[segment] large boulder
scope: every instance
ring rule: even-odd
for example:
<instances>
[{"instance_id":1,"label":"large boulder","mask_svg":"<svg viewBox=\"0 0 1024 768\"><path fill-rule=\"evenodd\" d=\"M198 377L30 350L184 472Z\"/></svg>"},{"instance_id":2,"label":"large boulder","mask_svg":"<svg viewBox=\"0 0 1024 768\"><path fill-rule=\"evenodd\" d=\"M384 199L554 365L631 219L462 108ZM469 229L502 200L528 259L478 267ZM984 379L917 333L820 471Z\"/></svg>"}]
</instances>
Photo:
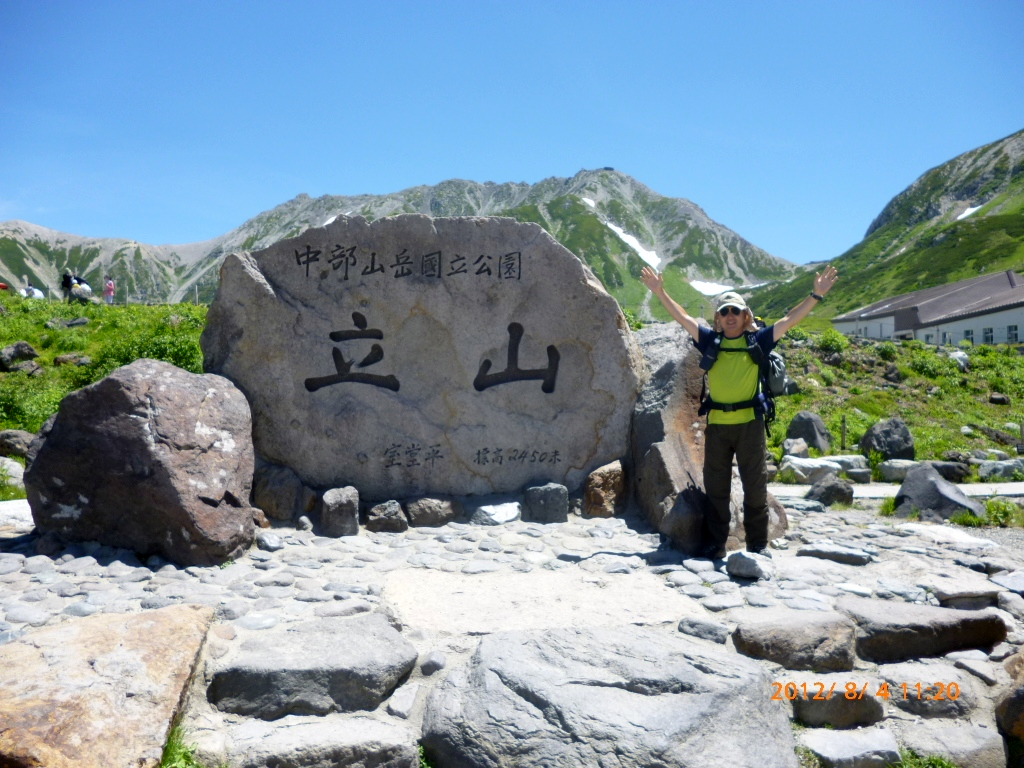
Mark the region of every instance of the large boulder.
<instances>
[{"instance_id":1,"label":"large boulder","mask_svg":"<svg viewBox=\"0 0 1024 768\"><path fill-rule=\"evenodd\" d=\"M698 416L703 374L698 364L700 357L688 333L675 322L647 325L635 334L651 374L637 398L633 419L630 453L632 461L635 498L651 524L685 554L698 554L702 542L702 526L707 499L703 489L704 417ZM738 476L733 476L730 502L731 524L727 549L740 548L745 540L743 525L742 490ZM786 532L788 524L783 506L769 493L769 540L778 538Z\"/></svg>"},{"instance_id":2,"label":"large boulder","mask_svg":"<svg viewBox=\"0 0 1024 768\"><path fill-rule=\"evenodd\" d=\"M800 411L793 418L787 428L786 437L790 439L803 439L809 448L814 448L823 453L829 453L833 439L820 416L808 411Z\"/></svg>"},{"instance_id":3,"label":"large boulder","mask_svg":"<svg viewBox=\"0 0 1024 768\"><path fill-rule=\"evenodd\" d=\"M38 357L36 350L26 341L18 341L3 348L0 352L0 371L14 371L19 363L24 362L31 361Z\"/></svg>"},{"instance_id":4,"label":"large boulder","mask_svg":"<svg viewBox=\"0 0 1024 768\"><path fill-rule=\"evenodd\" d=\"M840 464L829 459L818 458L820 459L802 458L789 455L783 457L778 470L780 476L789 477L801 484L815 484L830 475L836 475L843 469Z\"/></svg>"},{"instance_id":5,"label":"large boulder","mask_svg":"<svg viewBox=\"0 0 1024 768\"><path fill-rule=\"evenodd\" d=\"M214 617L211 607L182 605L134 614L102 614L43 628L0 647L0 765L57 768L109 768L113 766L159 766L161 752Z\"/></svg>"},{"instance_id":6,"label":"large boulder","mask_svg":"<svg viewBox=\"0 0 1024 768\"><path fill-rule=\"evenodd\" d=\"M10 429L0 431L0 456L15 456L24 458L27 454L30 445L35 436L34 434L23 430Z\"/></svg>"},{"instance_id":7,"label":"large boulder","mask_svg":"<svg viewBox=\"0 0 1024 768\"><path fill-rule=\"evenodd\" d=\"M370 613L348 618L328 618L254 631L227 654L215 661L209 669L208 701L220 710L273 721L286 715L324 715L334 711L347 712L375 709L413 669L417 656L415 648L391 626L382 613Z\"/></svg>"},{"instance_id":8,"label":"large boulder","mask_svg":"<svg viewBox=\"0 0 1024 768\"><path fill-rule=\"evenodd\" d=\"M906 603L900 604L897 611L890 601L850 596L843 596L836 601L836 609L850 617L857 626L857 655L863 659L880 663L902 661L921 657L938 656L959 650L992 647L1006 638L1006 628L998 615L984 611L969 611Z\"/></svg>"},{"instance_id":9,"label":"large boulder","mask_svg":"<svg viewBox=\"0 0 1024 768\"><path fill-rule=\"evenodd\" d=\"M755 663L691 638L638 627L598 629L566 629L496 633L483 638L467 667L453 671L429 696L423 722L423 747L432 764L458 768L474 766L657 766L681 768L698 764L703 768L796 767L792 735L784 709L771 699L770 679Z\"/></svg>"},{"instance_id":10,"label":"large boulder","mask_svg":"<svg viewBox=\"0 0 1024 768\"><path fill-rule=\"evenodd\" d=\"M922 519L934 518L945 520L958 513L967 511L978 517L985 517L985 507L979 502L969 498L955 485L946 480L929 464L921 464L909 469L895 499L897 516L905 517L915 510L919 512Z\"/></svg>"},{"instance_id":11,"label":"large boulder","mask_svg":"<svg viewBox=\"0 0 1024 768\"><path fill-rule=\"evenodd\" d=\"M736 616L738 623L733 635L736 650L743 655L771 661L791 670L840 671L854 669L855 626L846 616L831 612L814 612L796 611L786 608L769 608L741 612Z\"/></svg>"},{"instance_id":12,"label":"large boulder","mask_svg":"<svg viewBox=\"0 0 1024 768\"><path fill-rule=\"evenodd\" d=\"M113 546L130 548L143 555L156 554L184 565L211 565L236 556L253 541L255 511L248 505L254 463L249 408L243 393L221 376L192 374L167 363L142 358L115 371L107 377L64 398L56 415L46 424L30 450L25 482L28 499L37 528L73 540L93 540Z\"/></svg>"},{"instance_id":13,"label":"large boulder","mask_svg":"<svg viewBox=\"0 0 1024 768\"><path fill-rule=\"evenodd\" d=\"M255 449L266 461L291 467L308 486L323 488L353 486L369 501L432 495L486 495L554 481L577 490L589 472L625 454L632 407L642 377L643 362L619 306L582 262L536 225L495 218L432 219L421 215L401 215L372 222L344 216L260 252L228 254L201 341L206 369L231 378L251 399Z\"/></svg>"},{"instance_id":14,"label":"large boulder","mask_svg":"<svg viewBox=\"0 0 1024 768\"><path fill-rule=\"evenodd\" d=\"M896 417L890 419L877 422L868 429L859 441L862 454L869 457L872 452L880 453L883 460L894 459L915 459L915 450L913 438L907 426L902 419Z\"/></svg>"}]
</instances>

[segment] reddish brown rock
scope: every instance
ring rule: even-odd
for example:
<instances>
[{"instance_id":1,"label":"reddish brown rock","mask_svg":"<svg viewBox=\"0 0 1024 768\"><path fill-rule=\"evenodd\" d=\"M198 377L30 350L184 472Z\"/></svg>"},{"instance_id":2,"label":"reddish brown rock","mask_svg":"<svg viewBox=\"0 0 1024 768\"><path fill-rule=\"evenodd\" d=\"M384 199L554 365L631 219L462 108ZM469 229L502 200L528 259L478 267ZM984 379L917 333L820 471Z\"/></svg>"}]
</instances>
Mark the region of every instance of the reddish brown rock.
<instances>
[{"instance_id":1,"label":"reddish brown rock","mask_svg":"<svg viewBox=\"0 0 1024 768\"><path fill-rule=\"evenodd\" d=\"M24 484L37 528L74 540L94 540L113 546L130 548L143 555L156 554L185 565L210 565L232 558L251 543L254 533L254 514L249 502L254 463L249 407L241 392L221 376L192 374L166 363L143 359L121 368L101 381L65 396L55 417L44 428L30 450Z\"/></svg>"},{"instance_id":2,"label":"reddish brown rock","mask_svg":"<svg viewBox=\"0 0 1024 768\"><path fill-rule=\"evenodd\" d=\"M160 764L162 749L214 615L211 607L182 605L136 614L121 615L103 614L37 630L0 647L0 766L19 768L154 768Z\"/></svg>"},{"instance_id":3,"label":"reddish brown rock","mask_svg":"<svg viewBox=\"0 0 1024 768\"><path fill-rule=\"evenodd\" d=\"M598 468L588 476L584 486L583 511L585 515L596 517L612 517L621 510L625 500L626 484L621 462L615 461Z\"/></svg>"}]
</instances>

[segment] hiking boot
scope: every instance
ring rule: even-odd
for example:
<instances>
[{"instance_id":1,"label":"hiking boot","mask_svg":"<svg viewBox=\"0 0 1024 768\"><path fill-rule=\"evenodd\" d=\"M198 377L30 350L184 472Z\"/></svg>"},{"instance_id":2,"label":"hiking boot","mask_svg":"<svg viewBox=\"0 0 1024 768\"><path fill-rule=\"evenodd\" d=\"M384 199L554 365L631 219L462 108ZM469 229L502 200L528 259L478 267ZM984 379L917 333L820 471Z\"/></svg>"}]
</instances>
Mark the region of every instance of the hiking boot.
<instances>
[{"instance_id":1,"label":"hiking boot","mask_svg":"<svg viewBox=\"0 0 1024 768\"><path fill-rule=\"evenodd\" d=\"M708 545L701 549L700 556L703 558L711 560L716 560L723 559L726 555L726 550L724 546Z\"/></svg>"},{"instance_id":2,"label":"hiking boot","mask_svg":"<svg viewBox=\"0 0 1024 768\"><path fill-rule=\"evenodd\" d=\"M767 545L757 549L747 549L748 553L762 556L771 559L772 555L770 550Z\"/></svg>"}]
</instances>

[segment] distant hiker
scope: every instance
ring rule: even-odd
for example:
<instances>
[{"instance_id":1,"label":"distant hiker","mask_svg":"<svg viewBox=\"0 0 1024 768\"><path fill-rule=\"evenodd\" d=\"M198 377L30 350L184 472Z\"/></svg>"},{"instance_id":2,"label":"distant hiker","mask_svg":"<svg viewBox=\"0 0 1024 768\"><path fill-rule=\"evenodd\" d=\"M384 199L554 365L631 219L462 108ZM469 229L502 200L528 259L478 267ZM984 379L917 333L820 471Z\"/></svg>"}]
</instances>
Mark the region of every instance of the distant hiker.
<instances>
[{"instance_id":1,"label":"distant hiker","mask_svg":"<svg viewBox=\"0 0 1024 768\"><path fill-rule=\"evenodd\" d=\"M764 362L781 337L807 315L832 287L837 278L837 271L829 264L814 280L811 294L774 325L757 329L751 311L737 292L726 292L716 300L715 331L702 326L665 292L662 275L645 265L640 279L658 298L668 312L691 336L702 355L701 368L707 372L708 394L697 413L708 416L704 442L703 482L709 503L704 518L702 556L714 559L724 557L730 526L730 495L733 456L737 462L744 493L743 518L747 551L769 556L765 417L771 403L763 393L761 381Z\"/></svg>"},{"instance_id":2,"label":"distant hiker","mask_svg":"<svg viewBox=\"0 0 1024 768\"><path fill-rule=\"evenodd\" d=\"M73 277L69 272L65 271L62 278L61 285L62 292L65 299L70 302L71 290L73 283Z\"/></svg>"},{"instance_id":3,"label":"distant hiker","mask_svg":"<svg viewBox=\"0 0 1024 768\"><path fill-rule=\"evenodd\" d=\"M115 286L111 276L107 275L104 279L105 281L103 291L104 301L109 305L113 304L115 290Z\"/></svg>"}]
</instances>

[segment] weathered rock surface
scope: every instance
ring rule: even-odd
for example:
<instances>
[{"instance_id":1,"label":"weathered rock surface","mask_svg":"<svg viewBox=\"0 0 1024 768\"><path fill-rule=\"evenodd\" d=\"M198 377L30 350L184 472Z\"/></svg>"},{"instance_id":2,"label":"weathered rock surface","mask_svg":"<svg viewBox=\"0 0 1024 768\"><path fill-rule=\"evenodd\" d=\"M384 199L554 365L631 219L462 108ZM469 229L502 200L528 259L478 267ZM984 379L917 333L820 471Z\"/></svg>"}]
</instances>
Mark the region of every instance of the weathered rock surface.
<instances>
[{"instance_id":1,"label":"weathered rock surface","mask_svg":"<svg viewBox=\"0 0 1024 768\"><path fill-rule=\"evenodd\" d=\"M458 500L442 498L423 497L406 502L405 509L410 526L441 526L457 519L464 514L463 506Z\"/></svg>"},{"instance_id":2,"label":"weathered rock surface","mask_svg":"<svg viewBox=\"0 0 1024 768\"><path fill-rule=\"evenodd\" d=\"M671 539L677 548L689 555L697 554L701 546L701 529L706 496L703 490L703 445L705 418L697 416L703 376L698 364L700 358L689 335L675 322L647 325L635 334L651 374L637 398L633 419L630 449L635 476L634 489L638 503L652 525ZM745 540L742 522L742 491L739 478L734 476L730 501L731 521L728 549L740 548ZM769 494L769 541L782 536L788 528L785 511L776 499Z\"/></svg>"},{"instance_id":3,"label":"weathered rock surface","mask_svg":"<svg viewBox=\"0 0 1024 768\"><path fill-rule=\"evenodd\" d=\"M873 695L880 689L881 680L875 677L857 677L856 692L865 691L864 695L847 697L849 692L848 683L852 682L850 673L819 673L787 673L778 680L783 684L793 683L796 689L796 696L793 700L794 717L805 725L814 727L829 726L842 729L870 725L884 718L884 699ZM783 695L789 697L783 688Z\"/></svg>"},{"instance_id":4,"label":"weathered rock surface","mask_svg":"<svg viewBox=\"0 0 1024 768\"><path fill-rule=\"evenodd\" d=\"M322 535L330 537L351 536L358 534L359 528L359 499L358 490L351 486L327 490L320 499L318 510Z\"/></svg>"},{"instance_id":5,"label":"weathered rock surface","mask_svg":"<svg viewBox=\"0 0 1024 768\"><path fill-rule=\"evenodd\" d=\"M233 379L251 398L255 449L268 461L292 467L308 486L321 487L355 486L368 501L436 494L475 495L510 491L551 480L578 489L589 472L625 454L632 406L642 377L642 359L616 302L578 259L537 226L508 219L439 218L405 214L368 223L360 217L344 217L253 254L230 254L222 265L220 285L202 339L206 369Z\"/></svg>"},{"instance_id":6,"label":"weathered rock surface","mask_svg":"<svg viewBox=\"0 0 1024 768\"><path fill-rule=\"evenodd\" d=\"M815 484L829 475L834 475L841 471L842 467L837 463L828 459L804 459L794 456L784 456L779 466L779 475L785 475L791 472L796 483L806 483Z\"/></svg>"},{"instance_id":7,"label":"weathered rock surface","mask_svg":"<svg viewBox=\"0 0 1024 768\"><path fill-rule=\"evenodd\" d=\"M733 617L738 623L732 636L737 652L752 657L772 661L792 670L840 671L853 669L854 661L855 627L847 617L833 612L819 612L811 613L783 608L770 608L761 610L737 612Z\"/></svg>"},{"instance_id":8,"label":"weathered rock surface","mask_svg":"<svg viewBox=\"0 0 1024 768\"><path fill-rule=\"evenodd\" d=\"M884 727L837 731L826 729L807 730L800 734L799 741L815 755L826 768L869 768L896 765L900 762L897 742L892 732Z\"/></svg>"},{"instance_id":9,"label":"weathered rock surface","mask_svg":"<svg viewBox=\"0 0 1024 768\"><path fill-rule=\"evenodd\" d=\"M854 495L852 486L847 482L832 474L828 474L817 481L809 490L805 498L818 501L827 506L835 504L852 504Z\"/></svg>"},{"instance_id":10,"label":"weathered rock surface","mask_svg":"<svg viewBox=\"0 0 1024 768\"><path fill-rule=\"evenodd\" d=\"M979 518L985 515L983 504L969 498L957 487L945 479L930 465L922 464L909 470L895 498L896 514L905 517L915 508L920 514L922 519L934 518L944 520L960 512L969 511Z\"/></svg>"},{"instance_id":11,"label":"weathered rock surface","mask_svg":"<svg viewBox=\"0 0 1024 768\"><path fill-rule=\"evenodd\" d=\"M843 595L836 602L836 609L850 617L857 625L856 654L864 659L881 663L902 661L922 657L937 656L963 649L991 647L1006 638L1006 628L998 616L982 611L968 611L913 604L901 605L899 611L894 611L891 603L887 601Z\"/></svg>"},{"instance_id":12,"label":"weathered rock surface","mask_svg":"<svg viewBox=\"0 0 1024 768\"><path fill-rule=\"evenodd\" d=\"M24 488L24 467L18 462L4 456L0 456L0 483L20 488Z\"/></svg>"},{"instance_id":13,"label":"weathered rock surface","mask_svg":"<svg viewBox=\"0 0 1024 768\"><path fill-rule=\"evenodd\" d=\"M897 417L877 422L869 427L861 439L860 444L861 452L868 457L872 451L882 455L883 460L894 459L908 459L913 460L915 456L915 450L913 438L908 428L903 420Z\"/></svg>"},{"instance_id":14,"label":"weathered rock surface","mask_svg":"<svg viewBox=\"0 0 1024 768\"><path fill-rule=\"evenodd\" d=\"M213 617L213 610L204 606L175 606L139 614L95 616L33 631L19 639L0 646L0 764L14 766L45 766L49 768L109 768L116 766L154 768L160 764L162 748Z\"/></svg>"},{"instance_id":15,"label":"weathered rock surface","mask_svg":"<svg viewBox=\"0 0 1024 768\"><path fill-rule=\"evenodd\" d=\"M566 522L568 518L568 491L564 486L554 483L549 483L541 486L533 486L526 489L524 493L524 501L522 511L522 520L540 523L559 523Z\"/></svg>"},{"instance_id":16,"label":"weathered rock surface","mask_svg":"<svg viewBox=\"0 0 1024 768\"><path fill-rule=\"evenodd\" d=\"M274 723L258 720L248 720L228 730L228 749L203 756L225 761L234 768L264 768L268 766L283 768L342 766L363 766L377 768L419 768L417 740L411 729L363 716L347 717L332 715L321 717L302 717L289 715Z\"/></svg>"},{"instance_id":17,"label":"weathered rock surface","mask_svg":"<svg viewBox=\"0 0 1024 768\"><path fill-rule=\"evenodd\" d=\"M192 374L167 363L142 358L113 372L105 379L65 396L56 415L46 424L31 449L25 479L27 495L37 527L69 539L95 541L162 557L187 565L215 564L233 557L250 544L254 534L253 509L248 505L254 462L248 404L241 392L221 376Z\"/></svg>"},{"instance_id":18,"label":"weathered rock surface","mask_svg":"<svg viewBox=\"0 0 1024 768\"><path fill-rule=\"evenodd\" d=\"M978 696L971 675L956 668L953 664L940 660L921 661L880 665L877 672L889 685L890 694L889 703L905 711L928 718L967 719L978 703ZM951 684L956 684L956 690L952 691Z\"/></svg>"},{"instance_id":19,"label":"weathered rock surface","mask_svg":"<svg viewBox=\"0 0 1024 768\"><path fill-rule=\"evenodd\" d=\"M705 768L756 766L796 767L792 736L784 709L771 701L768 676L755 664L681 636L634 627L626 629L572 630L497 633L483 639L467 668L454 671L428 698L423 725L425 754L436 764L459 768L466 766L620 766L659 765L671 768L694 765L696 757Z\"/></svg>"},{"instance_id":20,"label":"weathered rock surface","mask_svg":"<svg viewBox=\"0 0 1024 768\"><path fill-rule=\"evenodd\" d=\"M36 351L27 341L18 341L3 348L0 352L0 371L10 371L15 369L16 365L20 362L33 360L39 356Z\"/></svg>"},{"instance_id":21,"label":"weathered rock surface","mask_svg":"<svg viewBox=\"0 0 1024 768\"><path fill-rule=\"evenodd\" d=\"M905 478L909 470L919 465L916 461L905 459L889 459L878 464L878 472L884 482L902 482Z\"/></svg>"},{"instance_id":22,"label":"weathered rock surface","mask_svg":"<svg viewBox=\"0 0 1024 768\"><path fill-rule=\"evenodd\" d=\"M401 679L412 670L417 656L415 648L398 633L379 612L347 618L329 618L259 631L241 643L237 651L217 660L210 672L209 701L220 710L272 721L287 715L322 715L336 711L372 710L390 695Z\"/></svg>"},{"instance_id":23,"label":"weathered rock surface","mask_svg":"<svg viewBox=\"0 0 1024 768\"><path fill-rule=\"evenodd\" d=\"M23 430L11 429L0 431L0 456L15 456L24 458L27 454L30 445L35 436L34 434Z\"/></svg>"},{"instance_id":24,"label":"weathered rock surface","mask_svg":"<svg viewBox=\"0 0 1024 768\"><path fill-rule=\"evenodd\" d=\"M584 485L583 509L584 515L596 517L612 517L621 510L625 502L625 496L626 486L624 472L620 461L615 461L595 469L587 478Z\"/></svg>"},{"instance_id":25,"label":"weathered rock surface","mask_svg":"<svg viewBox=\"0 0 1024 768\"><path fill-rule=\"evenodd\" d=\"M902 730L901 739L904 747L915 752L920 756L932 755L944 758L961 768L1004 768L1007 764L1007 754L1005 742L996 729L960 722L926 720L919 723L906 724Z\"/></svg>"},{"instance_id":26,"label":"weathered rock surface","mask_svg":"<svg viewBox=\"0 0 1024 768\"><path fill-rule=\"evenodd\" d=\"M799 438L804 440L808 448L814 448L823 453L829 453L833 439L820 416L808 411L800 411L793 418L787 428L786 437L790 439L795 439Z\"/></svg>"},{"instance_id":27,"label":"weathered rock surface","mask_svg":"<svg viewBox=\"0 0 1024 768\"><path fill-rule=\"evenodd\" d=\"M263 510L268 518L281 521L291 521L307 510L303 510L303 485L300 479L290 468L278 465L268 464L257 468L255 472L252 493L254 505Z\"/></svg>"}]
</instances>

